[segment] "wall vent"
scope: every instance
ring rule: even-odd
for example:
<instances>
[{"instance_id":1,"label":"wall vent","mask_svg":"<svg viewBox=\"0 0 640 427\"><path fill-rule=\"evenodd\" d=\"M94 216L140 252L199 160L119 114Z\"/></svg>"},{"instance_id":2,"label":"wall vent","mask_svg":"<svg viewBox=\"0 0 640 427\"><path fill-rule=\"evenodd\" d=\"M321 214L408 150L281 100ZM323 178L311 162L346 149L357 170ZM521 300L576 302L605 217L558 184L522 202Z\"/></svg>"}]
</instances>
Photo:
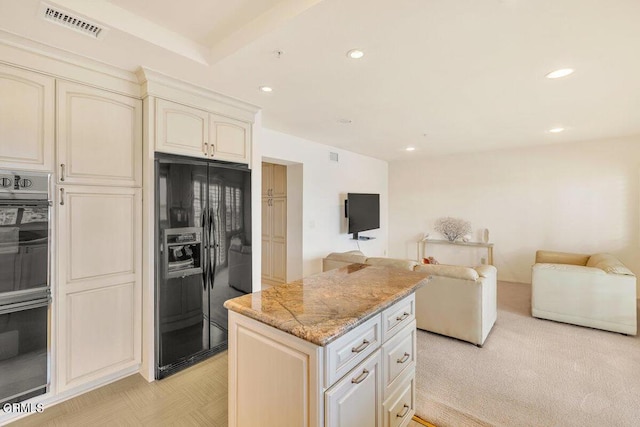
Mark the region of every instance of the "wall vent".
<instances>
[{"instance_id":1,"label":"wall vent","mask_svg":"<svg viewBox=\"0 0 640 427\"><path fill-rule=\"evenodd\" d=\"M106 28L88 20L51 6L45 3L41 3L40 8L40 16L46 20L76 31L96 39L102 39L106 32Z\"/></svg>"},{"instance_id":2,"label":"wall vent","mask_svg":"<svg viewBox=\"0 0 640 427\"><path fill-rule=\"evenodd\" d=\"M334 161L337 162L339 161L338 157L338 153L332 152L330 152L330 158L329 156L330 161Z\"/></svg>"}]
</instances>

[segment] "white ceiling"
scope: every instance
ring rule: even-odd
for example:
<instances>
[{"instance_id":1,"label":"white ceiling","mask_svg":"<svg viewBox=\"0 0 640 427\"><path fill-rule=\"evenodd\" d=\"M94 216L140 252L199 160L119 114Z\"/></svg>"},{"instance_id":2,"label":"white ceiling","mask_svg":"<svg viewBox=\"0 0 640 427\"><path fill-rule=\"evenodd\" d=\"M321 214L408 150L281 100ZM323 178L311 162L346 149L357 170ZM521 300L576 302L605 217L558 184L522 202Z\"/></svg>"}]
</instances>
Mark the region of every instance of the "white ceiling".
<instances>
[{"instance_id":1,"label":"white ceiling","mask_svg":"<svg viewBox=\"0 0 640 427\"><path fill-rule=\"evenodd\" d=\"M0 30L133 71L141 65L261 106L266 127L386 160L618 137L640 134L640 0L629 0L241 0L231 2L227 0L57 0L49 2L99 22L110 28L103 40L94 40L37 18L39 0L0 0ZM546 73L565 66L577 70L572 76L555 80L543 78ZM358 47L367 53L362 60L348 59L345 52ZM257 90L260 85L271 85L275 90L268 95ZM546 130L560 125L566 132L551 134ZM413 154L403 151L408 144L418 148ZM339 119L350 119L350 124L339 123Z\"/></svg>"}]
</instances>

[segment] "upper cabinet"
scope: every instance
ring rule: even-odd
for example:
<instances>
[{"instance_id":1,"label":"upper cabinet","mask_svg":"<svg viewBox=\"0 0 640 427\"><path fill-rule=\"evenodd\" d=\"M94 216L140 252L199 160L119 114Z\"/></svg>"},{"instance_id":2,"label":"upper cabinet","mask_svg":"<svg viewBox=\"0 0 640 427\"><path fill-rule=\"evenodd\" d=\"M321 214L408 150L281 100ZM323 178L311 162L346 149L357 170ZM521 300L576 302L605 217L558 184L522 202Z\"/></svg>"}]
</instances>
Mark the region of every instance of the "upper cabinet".
<instances>
[{"instance_id":1,"label":"upper cabinet","mask_svg":"<svg viewBox=\"0 0 640 427\"><path fill-rule=\"evenodd\" d=\"M17 68L0 65L0 169L21 169L51 171L53 166L54 131L55 127L54 116L54 78Z\"/></svg>"},{"instance_id":2,"label":"upper cabinet","mask_svg":"<svg viewBox=\"0 0 640 427\"><path fill-rule=\"evenodd\" d=\"M243 121L234 119L158 98L156 102L156 151L242 163L250 163L251 139L251 124Z\"/></svg>"},{"instance_id":3,"label":"upper cabinet","mask_svg":"<svg viewBox=\"0 0 640 427\"><path fill-rule=\"evenodd\" d=\"M141 186L142 126L142 104L140 100L104 90L64 81L58 81L57 92L57 128L58 136L57 151L58 183L122 186Z\"/></svg>"},{"instance_id":4,"label":"upper cabinet","mask_svg":"<svg viewBox=\"0 0 640 427\"><path fill-rule=\"evenodd\" d=\"M211 156L216 159L244 163L249 163L250 159L251 124L245 122L210 113L209 118L209 129L211 149Z\"/></svg>"},{"instance_id":5,"label":"upper cabinet","mask_svg":"<svg viewBox=\"0 0 640 427\"><path fill-rule=\"evenodd\" d=\"M156 151L202 157L209 155L208 137L209 131L209 118L207 112L172 102L161 99L157 99L156 104L157 137L156 142Z\"/></svg>"}]
</instances>

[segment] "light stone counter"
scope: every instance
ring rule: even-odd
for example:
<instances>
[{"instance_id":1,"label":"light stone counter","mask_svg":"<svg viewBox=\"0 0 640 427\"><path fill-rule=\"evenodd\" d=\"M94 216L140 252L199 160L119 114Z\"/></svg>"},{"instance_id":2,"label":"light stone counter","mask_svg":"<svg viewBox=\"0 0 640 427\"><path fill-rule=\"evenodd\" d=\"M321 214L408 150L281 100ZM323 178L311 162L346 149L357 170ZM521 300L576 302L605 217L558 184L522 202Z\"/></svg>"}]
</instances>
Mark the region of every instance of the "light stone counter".
<instances>
[{"instance_id":1,"label":"light stone counter","mask_svg":"<svg viewBox=\"0 0 640 427\"><path fill-rule=\"evenodd\" d=\"M225 301L224 306L228 309L254 319L317 345L324 346L415 291L429 280L427 275L411 271L360 264L353 264L349 266L314 275L286 284L275 286L266 290Z\"/></svg>"}]
</instances>

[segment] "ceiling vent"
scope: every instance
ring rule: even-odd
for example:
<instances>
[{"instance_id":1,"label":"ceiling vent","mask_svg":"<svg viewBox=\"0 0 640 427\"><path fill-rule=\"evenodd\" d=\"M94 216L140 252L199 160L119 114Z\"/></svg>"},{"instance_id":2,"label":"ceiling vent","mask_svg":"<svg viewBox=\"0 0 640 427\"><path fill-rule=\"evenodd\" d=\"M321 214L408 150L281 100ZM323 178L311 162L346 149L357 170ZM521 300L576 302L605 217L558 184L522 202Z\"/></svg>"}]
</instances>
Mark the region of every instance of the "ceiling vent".
<instances>
[{"instance_id":1,"label":"ceiling vent","mask_svg":"<svg viewBox=\"0 0 640 427\"><path fill-rule=\"evenodd\" d=\"M330 156L329 157L330 161L333 161L338 162L338 153L334 152L329 152Z\"/></svg>"},{"instance_id":2,"label":"ceiling vent","mask_svg":"<svg viewBox=\"0 0 640 427\"><path fill-rule=\"evenodd\" d=\"M107 29L86 19L54 7L45 3L41 3L40 8L40 16L44 19L79 32L96 39L103 39Z\"/></svg>"}]
</instances>

